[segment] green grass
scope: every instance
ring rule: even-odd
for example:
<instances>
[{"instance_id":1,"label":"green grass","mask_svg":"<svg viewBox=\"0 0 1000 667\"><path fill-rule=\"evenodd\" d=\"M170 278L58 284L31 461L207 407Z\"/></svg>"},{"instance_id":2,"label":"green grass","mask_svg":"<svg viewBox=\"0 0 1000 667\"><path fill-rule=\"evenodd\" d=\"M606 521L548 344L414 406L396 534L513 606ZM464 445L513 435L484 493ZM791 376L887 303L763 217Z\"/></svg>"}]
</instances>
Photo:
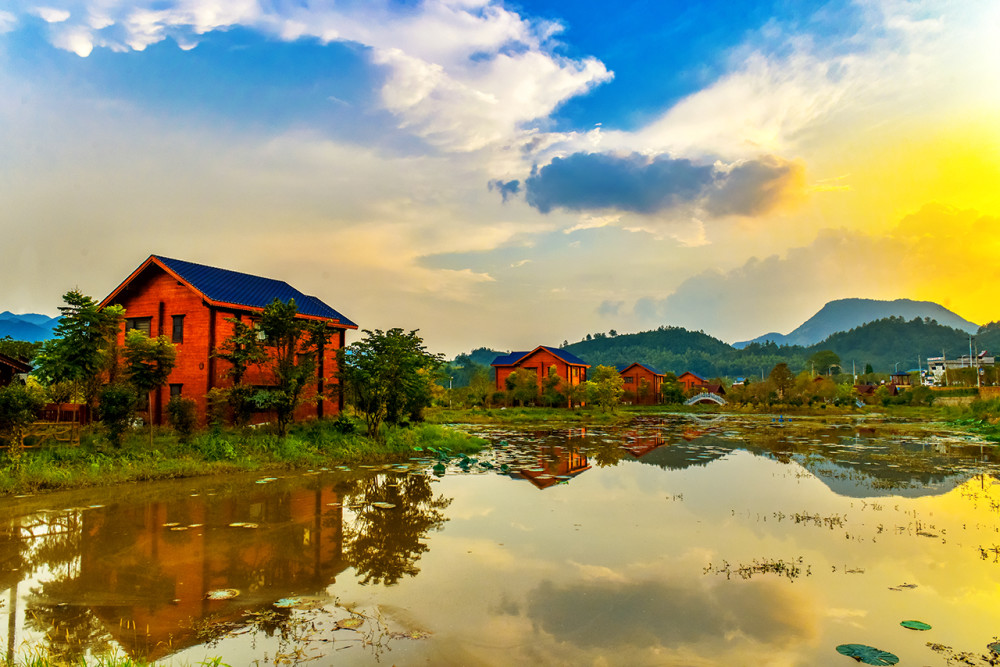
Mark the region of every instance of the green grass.
<instances>
[{"instance_id":1,"label":"green grass","mask_svg":"<svg viewBox=\"0 0 1000 667\"><path fill-rule=\"evenodd\" d=\"M447 447L455 453L480 451L485 441L439 425L421 424L406 428L385 428L382 433L384 441L378 442L356 432L346 434L332 421L315 421L294 425L284 439L264 429L234 429L210 430L197 434L184 444L168 429L159 429L150 448L147 431L140 430L127 435L120 448L113 448L97 426L86 429L78 447L48 443L27 449L16 465L4 451L0 451L0 495L26 494L37 491L239 472L317 467L322 465L393 461L408 458L416 447Z\"/></svg>"}]
</instances>

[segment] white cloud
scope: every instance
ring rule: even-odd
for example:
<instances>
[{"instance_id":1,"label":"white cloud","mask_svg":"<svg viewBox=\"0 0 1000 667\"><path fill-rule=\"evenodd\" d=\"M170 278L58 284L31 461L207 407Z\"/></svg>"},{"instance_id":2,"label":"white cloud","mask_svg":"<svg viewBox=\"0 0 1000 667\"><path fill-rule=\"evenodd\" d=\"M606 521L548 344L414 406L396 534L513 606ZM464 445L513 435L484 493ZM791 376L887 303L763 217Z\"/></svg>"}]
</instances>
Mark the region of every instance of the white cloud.
<instances>
[{"instance_id":1,"label":"white cloud","mask_svg":"<svg viewBox=\"0 0 1000 667\"><path fill-rule=\"evenodd\" d=\"M17 17L13 14L6 11L0 10L0 34L12 31L17 26Z\"/></svg>"},{"instance_id":2,"label":"white cloud","mask_svg":"<svg viewBox=\"0 0 1000 667\"><path fill-rule=\"evenodd\" d=\"M384 106L399 118L400 126L444 150L467 151L519 142L532 133L531 122L545 117L567 99L611 78L611 73L595 58L572 59L554 54L549 41L562 28L553 22L528 20L492 1L428 0L415 9L395 11L388 2L353 3L320 7L262 3L251 0L228 2L204 2L196 0L121 2L90 0L81 11L51 8L37 10L48 22L65 22L52 36L53 45L85 57L96 47L140 51L169 37L186 49L193 48L201 34L241 25L288 40L312 37L325 41L348 40L372 47L374 60L390 71L381 92Z\"/></svg>"},{"instance_id":3,"label":"white cloud","mask_svg":"<svg viewBox=\"0 0 1000 667\"><path fill-rule=\"evenodd\" d=\"M34 13L43 20L48 23L61 23L67 21L71 15L68 10L50 7L38 7L34 9Z\"/></svg>"}]
</instances>

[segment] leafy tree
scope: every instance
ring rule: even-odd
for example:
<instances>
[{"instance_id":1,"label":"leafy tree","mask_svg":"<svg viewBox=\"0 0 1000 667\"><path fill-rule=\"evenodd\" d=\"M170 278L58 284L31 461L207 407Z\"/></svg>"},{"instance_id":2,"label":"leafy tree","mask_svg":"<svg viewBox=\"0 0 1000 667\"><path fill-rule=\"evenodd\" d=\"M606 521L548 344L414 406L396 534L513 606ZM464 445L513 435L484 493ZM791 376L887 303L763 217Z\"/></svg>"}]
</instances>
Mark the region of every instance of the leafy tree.
<instances>
[{"instance_id":1,"label":"leafy tree","mask_svg":"<svg viewBox=\"0 0 1000 667\"><path fill-rule=\"evenodd\" d=\"M793 386L794 381L794 377L786 363L782 362L774 366L768 377L769 383L773 386L779 400L783 400L787 391Z\"/></svg>"},{"instance_id":2,"label":"leafy tree","mask_svg":"<svg viewBox=\"0 0 1000 667\"><path fill-rule=\"evenodd\" d=\"M505 380L505 386L511 399L515 401L518 405L526 405L537 400L539 393L539 389L537 373L532 370L525 369L521 369L510 373Z\"/></svg>"},{"instance_id":3,"label":"leafy tree","mask_svg":"<svg viewBox=\"0 0 1000 667\"><path fill-rule=\"evenodd\" d=\"M264 337L263 343L271 363L271 370L275 384L254 394L253 400L259 408L275 411L279 436L287 434L287 427L294 419L294 412L305 400L305 389L316 382L317 355L321 353L329 339L330 331L322 321L312 322L297 317L298 310L294 298L285 303L276 299L264 308L260 324Z\"/></svg>"},{"instance_id":4,"label":"leafy tree","mask_svg":"<svg viewBox=\"0 0 1000 667\"><path fill-rule=\"evenodd\" d=\"M550 366L546 377L542 380L541 393L544 404L549 407L554 407L565 403L565 398L561 391L562 378L558 374L557 370L555 366Z\"/></svg>"},{"instance_id":5,"label":"leafy tree","mask_svg":"<svg viewBox=\"0 0 1000 667\"><path fill-rule=\"evenodd\" d=\"M494 390L494 383L490 378L490 370L484 367L480 367L472 377L467 388L467 393L469 401L474 405L486 405L491 397Z\"/></svg>"},{"instance_id":6,"label":"leafy tree","mask_svg":"<svg viewBox=\"0 0 1000 667\"><path fill-rule=\"evenodd\" d=\"M153 444L153 432L154 426L152 392L165 384L176 362L176 349L167 337L162 335L154 339L137 330L133 329L126 334L124 352L128 381L140 395L144 394L149 397L149 420L150 448Z\"/></svg>"},{"instance_id":7,"label":"leafy tree","mask_svg":"<svg viewBox=\"0 0 1000 667\"><path fill-rule=\"evenodd\" d=\"M115 381L104 386L99 390L100 416L101 421L108 433L108 438L114 447L120 447L122 437L135 411L138 400L134 387L130 384L123 381Z\"/></svg>"},{"instance_id":8,"label":"leafy tree","mask_svg":"<svg viewBox=\"0 0 1000 667\"><path fill-rule=\"evenodd\" d=\"M398 327L384 332L380 330L363 330L365 338L338 352L340 388L346 399L365 419L369 437L381 439L381 424L399 425L404 417L419 418L424 407L430 405L432 380L441 363L441 357L428 352L416 330L405 333Z\"/></svg>"},{"instance_id":9,"label":"leafy tree","mask_svg":"<svg viewBox=\"0 0 1000 667\"><path fill-rule=\"evenodd\" d=\"M673 373L668 372L661 383L660 388L660 400L665 404L676 404L683 403L685 399L683 388L678 381L677 376Z\"/></svg>"},{"instance_id":10,"label":"leafy tree","mask_svg":"<svg viewBox=\"0 0 1000 667\"><path fill-rule=\"evenodd\" d=\"M232 386L224 390L226 401L232 410L234 423L246 425L256 404L252 400L256 390L251 386L244 384L245 375L251 366L259 366L265 363L268 357L260 336L258 330L251 325L235 318L226 318L234 330L213 353L215 357L228 362L230 366L226 373L232 379Z\"/></svg>"},{"instance_id":11,"label":"leafy tree","mask_svg":"<svg viewBox=\"0 0 1000 667\"><path fill-rule=\"evenodd\" d=\"M841 362L840 356L831 350L819 350L809 357L809 361L814 367L819 374L832 374L832 370L835 366L839 370Z\"/></svg>"},{"instance_id":12,"label":"leafy tree","mask_svg":"<svg viewBox=\"0 0 1000 667\"><path fill-rule=\"evenodd\" d=\"M107 372L109 380L114 381L117 368L117 335L125 313L121 306L113 306L100 310L98 302L74 289L62 296L66 305L60 307L61 319L53 331L55 338L44 343L34 361L33 375L46 385L62 382L71 382L75 389L74 393L82 393L86 403L92 407L103 380L102 376Z\"/></svg>"},{"instance_id":13,"label":"leafy tree","mask_svg":"<svg viewBox=\"0 0 1000 667\"><path fill-rule=\"evenodd\" d=\"M197 404L193 399L181 396L175 396L171 398L166 407L170 422L179 437L180 442L184 443L188 443L195 429L197 422Z\"/></svg>"},{"instance_id":14,"label":"leafy tree","mask_svg":"<svg viewBox=\"0 0 1000 667\"><path fill-rule=\"evenodd\" d=\"M35 387L30 387L20 382L16 382L4 387L0 387L0 434L6 434L8 441L8 455L15 465L19 462L24 442L24 429L35 421L40 410L44 407L45 401L40 391Z\"/></svg>"},{"instance_id":15,"label":"leafy tree","mask_svg":"<svg viewBox=\"0 0 1000 667\"><path fill-rule=\"evenodd\" d=\"M865 366L864 370L864 374L867 375L874 373L873 367L870 363L866 363Z\"/></svg>"},{"instance_id":16,"label":"leafy tree","mask_svg":"<svg viewBox=\"0 0 1000 667\"><path fill-rule=\"evenodd\" d=\"M624 381L617 369L611 366L599 365L594 369L591 379L587 383L587 392L590 402L601 407L603 412L609 408L613 411L619 403L624 392Z\"/></svg>"},{"instance_id":17,"label":"leafy tree","mask_svg":"<svg viewBox=\"0 0 1000 667\"><path fill-rule=\"evenodd\" d=\"M0 354L26 362L31 362L41 347L42 342L32 342L16 340L8 335L0 339Z\"/></svg>"}]
</instances>

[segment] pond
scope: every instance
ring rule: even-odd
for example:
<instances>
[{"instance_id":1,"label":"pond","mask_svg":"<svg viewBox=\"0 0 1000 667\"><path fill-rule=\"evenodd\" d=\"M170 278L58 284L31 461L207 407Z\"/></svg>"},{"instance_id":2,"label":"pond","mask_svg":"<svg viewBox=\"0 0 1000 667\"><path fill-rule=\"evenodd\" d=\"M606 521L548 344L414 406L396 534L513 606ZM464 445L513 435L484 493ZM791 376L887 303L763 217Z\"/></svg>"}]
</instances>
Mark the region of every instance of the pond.
<instances>
[{"instance_id":1,"label":"pond","mask_svg":"<svg viewBox=\"0 0 1000 667\"><path fill-rule=\"evenodd\" d=\"M625 427L529 429L460 425L489 439L493 446L472 460L421 452L405 464L307 471L266 477L196 479L4 499L0 516L0 623L7 658L23 659L39 652L72 661L111 654L166 664L193 665L218 657L230 665L298 664L407 664L856 665L838 646L868 645L898 656L900 664L990 664L1000 631L1000 462L991 447L970 437L930 432L872 420L666 415L639 419ZM909 629L903 621L919 621L930 629Z\"/></svg>"}]
</instances>

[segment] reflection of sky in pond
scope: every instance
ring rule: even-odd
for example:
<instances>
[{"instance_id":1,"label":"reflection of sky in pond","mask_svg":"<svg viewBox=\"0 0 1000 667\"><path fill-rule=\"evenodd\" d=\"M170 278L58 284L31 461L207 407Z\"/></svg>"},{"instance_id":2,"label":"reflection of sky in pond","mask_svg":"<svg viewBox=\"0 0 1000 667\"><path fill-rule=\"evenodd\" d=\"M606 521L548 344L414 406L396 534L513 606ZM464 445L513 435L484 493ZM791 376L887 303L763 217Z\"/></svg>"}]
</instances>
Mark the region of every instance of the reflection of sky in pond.
<instances>
[{"instance_id":1,"label":"reflection of sky in pond","mask_svg":"<svg viewBox=\"0 0 1000 667\"><path fill-rule=\"evenodd\" d=\"M260 511L231 518L260 521L259 533L283 536L270 583L251 601L217 602L218 610L250 610L293 595L324 601L330 617L295 609L285 615L313 622L311 633L251 631L220 636L210 647L194 644L172 655L181 665L221 654L234 664L298 648L310 655L333 655L338 663L513 664L785 665L854 664L834 651L839 643L865 643L896 653L904 664L945 665L945 658L926 647L928 641L981 653L1000 630L1000 488L990 475L973 474L983 464L977 447L920 448L901 436L866 438L866 449L845 441L846 429L807 433L765 428L740 420L710 426L676 422L640 424L622 432L609 428L527 433L528 447L519 446L517 429L498 429L490 436L508 445L475 458L495 464L507 460L546 470L586 468L543 488L476 465L466 474L454 462L440 479L375 468L363 476L344 473L294 477L252 487L252 494L285 493L262 502ZM351 630L331 628L348 608L383 618L389 632L428 632L423 639L393 638L380 655ZM186 481L183 502L157 486L165 517L201 522L188 494L208 482ZM213 504L246 496L248 486L216 489ZM921 634L898 626L905 619L925 620L933 629ZM312 527L308 508L320 504L325 533ZM301 573L318 575L321 590L310 590ZM299 516L287 504L302 494L307 489ZM399 508L411 514L405 526L394 525ZM949 461L962 476L934 472ZM317 535L343 536L344 542L314 541ZM328 505L335 491L345 510ZM380 510L374 502L390 502L398 507ZM21 596L38 582L22 582ZM332 551L315 558L317 546Z\"/></svg>"}]
</instances>

